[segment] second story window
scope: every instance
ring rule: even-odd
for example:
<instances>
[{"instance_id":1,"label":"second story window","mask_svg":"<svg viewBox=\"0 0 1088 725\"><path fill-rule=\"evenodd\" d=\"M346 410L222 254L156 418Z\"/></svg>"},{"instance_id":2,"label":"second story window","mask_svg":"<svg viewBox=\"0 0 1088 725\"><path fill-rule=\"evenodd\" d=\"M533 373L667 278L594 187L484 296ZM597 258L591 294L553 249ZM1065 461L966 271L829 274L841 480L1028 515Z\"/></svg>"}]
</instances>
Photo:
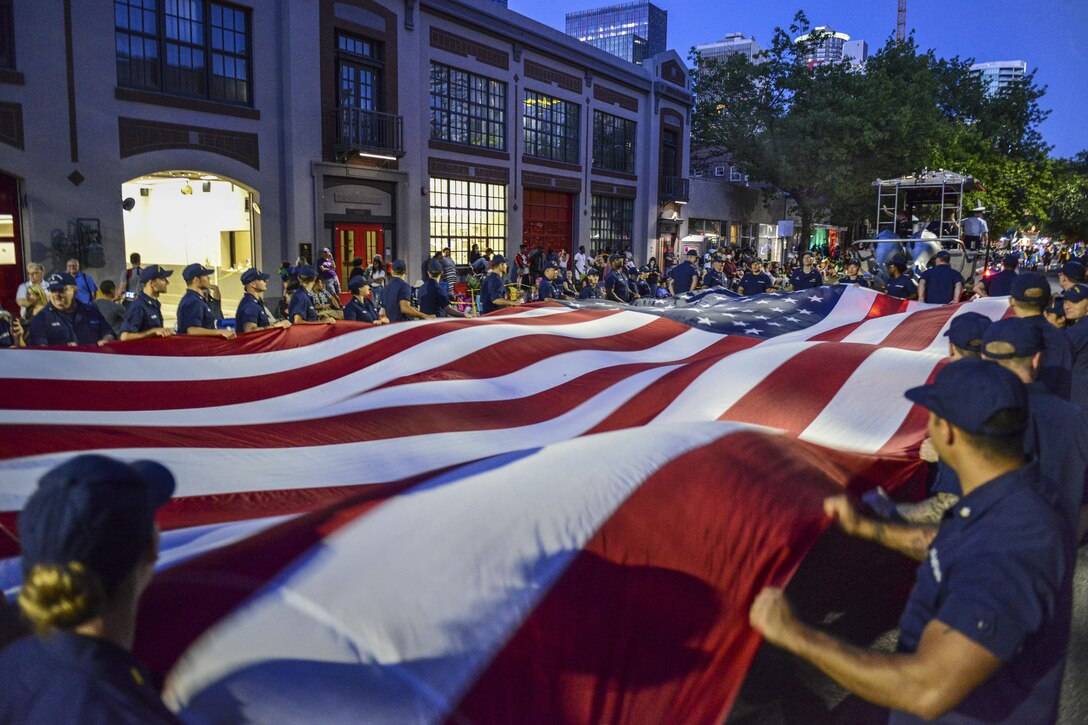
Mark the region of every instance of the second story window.
<instances>
[{"instance_id":1,"label":"second story window","mask_svg":"<svg viewBox=\"0 0 1088 725\"><path fill-rule=\"evenodd\" d=\"M382 57L380 44L344 33L337 33L337 44L338 106L368 111L380 111L382 106L381 99L381 81Z\"/></svg>"},{"instance_id":2,"label":"second story window","mask_svg":"<svg viewBox=\"0 0 1088 725\"><path fill-rule=\"evenodd\" d=\"M239 104L252 104L251 79L252 52L251 48L250 11L230 4L208 0L115 0L115 33L118 86L141 89Z\"/></svg>"},{"instance_id":3,"label":"second story window","mask_svg":"<svg viewBox=\"0 0 1088 725\"><path fill-rule=\"evenodd\" d=\"M523 117L525 140L525 153L530 156L564 163L577 164L579 157L579 129L580 107L576 104L535 92L527 90L525 94Z\"/></svg>"},{"instance_id":4,"label":"second story window","mask_svg":"<svg viewBox=\"0 0 1088 725\"><path fill-rule=\"evenodd\" d=\"M633 174L635 166L635 122L600 111L594 111L593 164L594 168Z\"/></svg>"},{"instance_id":5,"label":"second story window","mask_svg":"<svg viewBox=\"0 0 1088 725\"><path fill-rule=\"evenodd\" d=\"M0 68L7 69L15 69L14 25L13 14L13 0L0 0Z\"/></svg>"},{"instance_id":6,"label":"second story window","mask_svg":"<svg viewBox=\"0 0 1088 725\"><path fill-rule=\"evenodd\" d=\"M504 82L432 62L430 82L431 139L470 145L495 150L505 150L505 130L506 86Z\"/></svg>"}]
</instances>

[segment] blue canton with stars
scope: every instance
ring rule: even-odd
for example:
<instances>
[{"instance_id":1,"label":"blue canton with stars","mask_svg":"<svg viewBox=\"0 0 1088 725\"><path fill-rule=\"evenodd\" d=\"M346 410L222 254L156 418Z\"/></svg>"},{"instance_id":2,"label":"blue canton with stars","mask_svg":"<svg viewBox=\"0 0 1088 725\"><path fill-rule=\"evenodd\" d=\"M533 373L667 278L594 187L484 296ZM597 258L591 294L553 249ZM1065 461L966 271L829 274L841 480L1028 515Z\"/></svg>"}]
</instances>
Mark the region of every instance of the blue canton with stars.
<instances>
[{"instance_id":1,"label":"blue canton with stars","mask_svg":"<svg viewBox=\"0 0 1088 725\"><path fill-rule=\"evenodd\" d=\"M579 309L622 309L664 317L696 328L719 333L766 339L805 329L822 320L831 312L846 288L841 285L827 285L804 291L768 293L744 297L721 287L687 293L676 297L655 300L639 299L631 306L604 300L578 300L560 302L566 306Z\"/></svg>"}]
</instances>

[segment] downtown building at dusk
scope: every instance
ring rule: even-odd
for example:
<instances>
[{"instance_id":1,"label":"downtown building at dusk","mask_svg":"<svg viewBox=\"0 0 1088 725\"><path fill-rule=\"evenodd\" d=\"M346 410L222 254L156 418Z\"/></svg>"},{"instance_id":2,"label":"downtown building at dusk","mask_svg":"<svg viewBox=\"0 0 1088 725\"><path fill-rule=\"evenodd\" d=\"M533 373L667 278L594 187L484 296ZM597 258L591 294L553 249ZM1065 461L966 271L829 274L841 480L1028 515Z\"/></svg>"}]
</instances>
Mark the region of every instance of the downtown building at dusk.
<instances>
[{"instance_id":1,"label":"downtown building at dusk","mask_svg":"<svg viewBox=\"0 0 1088 725\"><path fill-rule=\"evenodd\" d=\"M566 33L631 63L641 64L646 59L664 51L667 45L667 12L649 2L639 1L600 7L566 14L565 19Z\"/></svg>"}]
</instances>

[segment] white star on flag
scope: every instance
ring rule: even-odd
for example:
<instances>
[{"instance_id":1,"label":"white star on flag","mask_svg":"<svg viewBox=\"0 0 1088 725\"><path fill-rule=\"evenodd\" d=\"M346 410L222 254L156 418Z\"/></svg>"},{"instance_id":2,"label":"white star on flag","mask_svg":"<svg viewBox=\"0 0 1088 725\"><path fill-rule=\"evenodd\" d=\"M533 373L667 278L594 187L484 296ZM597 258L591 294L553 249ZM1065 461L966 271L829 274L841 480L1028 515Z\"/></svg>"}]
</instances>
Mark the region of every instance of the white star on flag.
<instances>
[{"instance_id":1,"label":"white star on flag","mask_svg":"<svg viewBox=\"0 0 1088 725\"><path fill-rule=\"evenodd\" d=\"M790 316L790 317L783 318L787 321L795 323L799 323L801 320L798 318Z\"/></svg>"},{"instance_id":2,"label":"white star on flag","mask_svg":"<svg viewBox=\"0 0 1088 725\"><path fill-rule=\"evenodd\" d=\"M704 317L699 317L697 320L699 324L707 325L711 325L712 323L711 319L707 317L703 316Z\"/></svg>"},{"instance_id":3,"label":"white star on flag","mask_svg":"<svg viewBox=\"0 0 1088 725\"><path fill-rule=\"evenodd\" d=\"M800 315L801 314L810 315L815 314L814 312L807 310L803 309L798 311Z\"/></svg>"},{"instance_id":4,"label":"white star on flag","mask_svg":"<svg viewBox=\"0 0 1088 725\"><path fill-rule=\"evenodd\" d=\"M818 302L822 302L823 300L821 297L813 295L808 298L811 301Z\"/></svg>"}]
</instances>

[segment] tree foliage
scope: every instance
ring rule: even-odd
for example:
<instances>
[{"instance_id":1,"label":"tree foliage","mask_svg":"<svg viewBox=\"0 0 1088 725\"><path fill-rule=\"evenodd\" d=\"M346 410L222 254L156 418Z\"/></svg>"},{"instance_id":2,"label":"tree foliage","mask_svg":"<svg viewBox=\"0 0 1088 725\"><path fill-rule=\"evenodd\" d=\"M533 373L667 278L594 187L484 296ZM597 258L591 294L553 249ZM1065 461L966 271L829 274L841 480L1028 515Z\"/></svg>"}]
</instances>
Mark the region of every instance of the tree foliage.
<instances>
[{"instance_id":1,"label":"tree foliage","mask_svg":"<svg viewBox=\"0 0 1088 725\"><path fill-rule=\"evenodd\" d=\"M1045 91L1034 85L1033 76L1001 93L989 97L969 71L970 60L940 58L932 51L920 52L912 36L902 43L891 39L869 59L861 72L847 62L812 64L804 60L820 40L800 11L788 29L777 28L768 49L753 61L736 54L722 61L703 59L693 52L695 105L692 128L695 157L728 154L747 174L789 194L802 216L802 239L807 241L812 222L819 220L848 225L874 215L873 181L928 169L946 168L973 175L987 188L976 199L995 209L997 229L1047 218L1051 176L1038 126L1046 114L1037 104ZM811 39L795 43L792 39L807 32Z\"/></svg>"}]
</instances>

